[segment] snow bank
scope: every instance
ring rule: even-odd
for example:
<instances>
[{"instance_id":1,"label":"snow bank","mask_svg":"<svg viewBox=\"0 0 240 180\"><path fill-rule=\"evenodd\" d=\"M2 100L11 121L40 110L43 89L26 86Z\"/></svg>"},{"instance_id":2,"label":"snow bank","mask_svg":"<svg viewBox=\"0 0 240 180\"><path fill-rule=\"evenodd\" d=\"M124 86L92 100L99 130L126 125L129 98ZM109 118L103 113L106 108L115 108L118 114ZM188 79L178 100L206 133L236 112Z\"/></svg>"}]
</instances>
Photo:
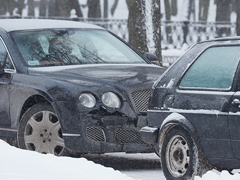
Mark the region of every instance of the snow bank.
<instances>
[{"instance_id":1,"label":"snow bank","mask_svg":"<svg viewBox=\"0 0 240 180\"><path fill-rule=\"evenodd\" d=\"M24 150L19 149L11 146L4 142L0 140L0 157L1 161L0 166L0 179L5 180L41 180L45 179L58 180L95 180L101 179L108 180L133 180L132 178L128 177L120 172L115 170L111 168L107 168L101 165L96 164L83 158L56 157L52 155L48 154L46 155L30 151Z\"/></svg>"},{"instance_id":2,"label":"snow bank","mask_svg":"<svg viewBox=\"0 0 240 180\"><path fill-rule=\"evenodd\" d=\"M193 180L239 180L240 178L240 173L239 175L240 170L237 170L233 171L233 175L231 175L228 171L224 171L220 172L215 170L211 170L213 171L210 171L205 174L204 174L202 178L198 177L194 177L196 178Z\"/></svg>"}]
</instances>

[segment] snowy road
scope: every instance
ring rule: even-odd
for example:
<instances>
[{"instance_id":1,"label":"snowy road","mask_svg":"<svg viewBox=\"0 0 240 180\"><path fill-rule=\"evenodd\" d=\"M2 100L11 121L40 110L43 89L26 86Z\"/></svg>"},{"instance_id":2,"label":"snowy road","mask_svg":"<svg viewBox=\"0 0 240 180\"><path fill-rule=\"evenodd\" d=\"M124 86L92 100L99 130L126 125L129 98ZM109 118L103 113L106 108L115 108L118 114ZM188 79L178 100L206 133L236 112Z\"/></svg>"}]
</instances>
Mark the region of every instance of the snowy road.
<instances>
[{"instance_id":1,"label":"snowy road","mask_svg":"<svg viewBox=\"0 0 240 180\"><path fill-rule=\"evenodd\" d=\"M111 167L122 172L123 173L135 179L142 180L165 180L165 178L161 169L159 161L159 157L153 153L145 154L136 154L114 153L106 153L108 154L100 155L85 155L84 157L96 163L104 165L106 167Z\"/></svg>"}]
</instances>

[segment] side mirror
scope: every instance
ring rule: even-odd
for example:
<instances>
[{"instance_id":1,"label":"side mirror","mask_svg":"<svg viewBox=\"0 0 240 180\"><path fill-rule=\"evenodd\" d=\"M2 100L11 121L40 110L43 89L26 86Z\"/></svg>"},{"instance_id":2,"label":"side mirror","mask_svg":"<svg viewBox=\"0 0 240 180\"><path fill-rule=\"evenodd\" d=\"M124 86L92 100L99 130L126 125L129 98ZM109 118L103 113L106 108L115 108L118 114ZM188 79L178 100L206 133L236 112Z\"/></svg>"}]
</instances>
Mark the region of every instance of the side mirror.
<instances>
[{"instance_id":1,"label":"side mirror","mask_svg":"<svg viewBox=\"0 0 240 180\"><path fill-rule=\"evenodd\" d=\"M159 60L157 56L149 52L146 52L144 55L144 57L150 61L151 62L158 62L158 60Z\"/></svg>"}]
</instances>

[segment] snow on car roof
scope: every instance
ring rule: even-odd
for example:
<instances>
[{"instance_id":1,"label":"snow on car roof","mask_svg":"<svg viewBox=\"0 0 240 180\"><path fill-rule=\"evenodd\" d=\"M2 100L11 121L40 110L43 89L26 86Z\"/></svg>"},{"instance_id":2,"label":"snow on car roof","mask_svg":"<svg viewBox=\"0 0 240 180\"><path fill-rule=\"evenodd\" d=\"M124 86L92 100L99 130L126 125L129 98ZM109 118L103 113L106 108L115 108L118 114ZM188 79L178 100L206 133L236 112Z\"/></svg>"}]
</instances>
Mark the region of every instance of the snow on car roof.
<instances>
[{"instance_id":1,"label":"snow on car roof","mask_svg":"<svg viewBox=\"0 0 240 180\"><path fill-rule=\"evenodd\" d=\"M26 30L41 29L60 28L81 28L100 29L104 29L100 27L92 24L90 24L79 22L74 21L58 20L54 20L36 19L3 19L1 20L0 21L0 27L6 30L7 32L21 30Z\"/></svg>"}]
</instances>

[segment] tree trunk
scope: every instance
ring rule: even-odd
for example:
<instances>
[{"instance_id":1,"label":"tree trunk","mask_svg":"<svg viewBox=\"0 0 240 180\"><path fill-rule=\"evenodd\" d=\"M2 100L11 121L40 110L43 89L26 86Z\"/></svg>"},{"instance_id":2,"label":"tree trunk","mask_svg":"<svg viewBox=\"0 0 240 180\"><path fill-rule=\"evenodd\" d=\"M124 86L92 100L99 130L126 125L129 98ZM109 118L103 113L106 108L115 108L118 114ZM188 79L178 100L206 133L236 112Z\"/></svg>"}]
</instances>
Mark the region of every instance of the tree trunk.
<instances>
[{"instance_id":1,"label":"tree trunk","mask_svg":"<svg viewBox=\"0 0 240 180\"><path fill-rule=\"evenodd\" d=\"M240 36L240 1L238 0L236 2L236 7L237 11L235 12L237 12L237 16L236 29L237 35Z\"/></svg>"},{"instance_id":2,"label":"tree trunk","mask_svg":"<svg viewBox=\"0 0 240 180\"><path fill-rule=\"evenodd\" d=\"M101 18L101 13L100 0L89 0L87 1L88 9L88 18Z\"/></svg>"},{"instance_id":3,"label":"tree trunk","mask_svg":"<svg viewBox=\"0 0 240 180\"><path fill-rule=\"evenodd\" d=\"M195 0L189 0L188 9L188 20L191 20L191 15L192 17L193 15L193 19L192 20L195 21Z\"/></svg>"},{"instance_id":4,"label":"tree trunk","mask_svg":"<svg viewBox=\"0 0 240 180\"><path fill-rule=\"evenodd\" d=\"M49 0L48 3L48 16L51 16L49 17L53 16L57 16L57 12L56 14L57 9L56 5L55 0Z\"/></svg>"},{"instance_id":5,"label":"tree trunk","mask_svg":"<svg viewBox=\"0 0 240 180\"><path fill-rule=\"evenodd\" d=\"M178 12L177 1L178 0L172 0L171 3L171 14L174 16L176 16Z\"/></svg>"},{"instance_id":6,"label":"tree trunk","mask_svg":"<svg viewBox=\"0 0 240 180\"><path fill-rule=\"evenodd\" d=\"M159 60L159 62L160 64L162 59L161 46L161 4L160 0L152 0L152 15L153 31L153 38L155 46L155 50L156 49L155 53Z\"/></svg>"},{"instance_id":7,"label":"tree trunk","mask_svg":"<svg viewBox=\"0 0 240 180\"><path fill-rule=\"evenodd\" d=\"M217 6L216 15L216 21L221 21L230 22L230 4L231 4L229 0L217 0L215 1Z\"/></svg>"},{"instance_id":8,"label":"tree trunk","mask_svg":"<svg viewBox=\"0 0 240 180\"><path fill-rule=\"evenodd\" d=\"M28 0L28 16L33 16L31 17L35 16L34 9L35 8L34 5L34 0Z\"/></svg>"},{"instance_id":9,"label":"tree trunk","mask_svg":"<svg viewBox=\"0 0 240 180\"><path fill-rule=\"evenodd\" d=\"M147 42L146 28L145 8L145 0L126 0L127 2L128 7L129 11L128 21L129 41L130 44L137 50L141 53L143 54L148 51Z\"/></svg>"},{"instance_id":10,"label":"tree trunk","mask_svg":"<svg viewBox=\"0 0 240 180\"><path fill-rule=\"evenodd\" d=\"M171 8L169 0L164 0L165 10L165 15L166 21L171 21ZM170 45L172 42L171 35L170 37L171 31L171 27L170 25L169 27L167 22L166 30L167 40ZM154 0L152 0L152 3L156 3L156 1ZM154 7L151 8L154 9Z\"/></svg>"},{"instance_id":11,"label":"tree trunk","mask_svg":"<svg viewBox=\"0 0 240 180\"><path fill-rule=\"evenodd\" d=\"M107 20L108 16L108 0L104 0L104 18L106 18Z\"/></svg>"},{"instance_id":12,"label":"tree trunk","mask_svg":"<svg viewBox=\"0 0 240 180\"><path fill-rule=\"evenodd\" d=\"M0 15L5 15L7 12L7 6L8 6L7 2L8 4L7 0L0 0L1 5L0 8Z\"/></svg>"},{"instance_id":13,"label":"tree trunk","mask_svg":"<svg viewBox=\"0 0 240 180\"><path fill-rule=\"evenodd\" d=\"M171 19L171 8L169 0L164 0L165 10L166 21L170 21ZM154 8L153 6L152 8Z\"/></svg>"},{"instance_id":14,"label":"tree trunk","mask_svg":"<svg viewBox=\"0 0 240 180\"><path fill-rule=\"evenodd\" d=\"M79 17L83 17L82 10L81 12L79 1L77 0L68 0L68 1L70 5L70 10L75 9L76 11L76 15Z\"/></svg>"},{"instance_id":15,"label":"tree trunk","mask_svg":"<svg viewBox=\"0 0 240 180\"><path fill-rule=\"evenodd\" d=\"M48 7L47 0L41 0L40 3L39 15L42 17L47 17L48 15L48 11L47 13L48 10L47 9Z\"/></svg>"},{"instance_id":16,"label":"tree trunk","mask_svg":"<svg viewBox=\"0 0 240 180\"><path fill-rule=\"evenodd\" d=\"M113 16L117 6L119 0L115 0L113 5L112 6L110 12L111 10L111 15Z\"/></svg>"},{"instance_id":17,"label":"tree trunk","mask_svg":"<svg viewBox=\"0 0 240 180\"><path fill-rule=\"evenodd\" d=\"M216 22L230 22L230 8L231 2L230 4L229 0L215 0L216 6L217 4L216 18ZM230 29L228 28L221 27L217 28L217 33L218 37L226 36L230 35Z\"/></svg>"},{"instance_id":18,"label":"tree trunk","mask_svg":"<svg viewBox=\"0 0 240 180\"><path fill-rule=\"evenodd\" d=\"M19 0L18 3L18 12L22 17L22 11L24 7L24 0Z\"/></svg>"},{"instance_id":19,"label":"tree trunk","mask_svg":"<svg viewBox=\"0 0 240 180\"><path fill-rule=\"evenodd\" d=\"M210 0L200 0L199 3L199 21L207 21L208 15L209 6Z\"/></svg>"},{"instance_id":20,"label":"tree trunk","mask_svg":"<svg viewBox=\"0 0 240 180\"><path fill-rule=\"evenodd\" d=\"M12 17L13 14L13 11L15 7L15 1L13 0L8 0L8 11Z\"/></svg>"},{"instance_id":21,"label":"tree trunk","mask_svg":"<svg viewBox=\"0 0 240 180\"><path fill-rule=\"evenodd\" d=\"M68 1L64 0L57 0L55 1L56 5L56 6L59 11L57 11L57 16L64 17L69 17L70 15L70 6L69 2L70 4L69 0Z\"/></svg>"}]
</instances>

